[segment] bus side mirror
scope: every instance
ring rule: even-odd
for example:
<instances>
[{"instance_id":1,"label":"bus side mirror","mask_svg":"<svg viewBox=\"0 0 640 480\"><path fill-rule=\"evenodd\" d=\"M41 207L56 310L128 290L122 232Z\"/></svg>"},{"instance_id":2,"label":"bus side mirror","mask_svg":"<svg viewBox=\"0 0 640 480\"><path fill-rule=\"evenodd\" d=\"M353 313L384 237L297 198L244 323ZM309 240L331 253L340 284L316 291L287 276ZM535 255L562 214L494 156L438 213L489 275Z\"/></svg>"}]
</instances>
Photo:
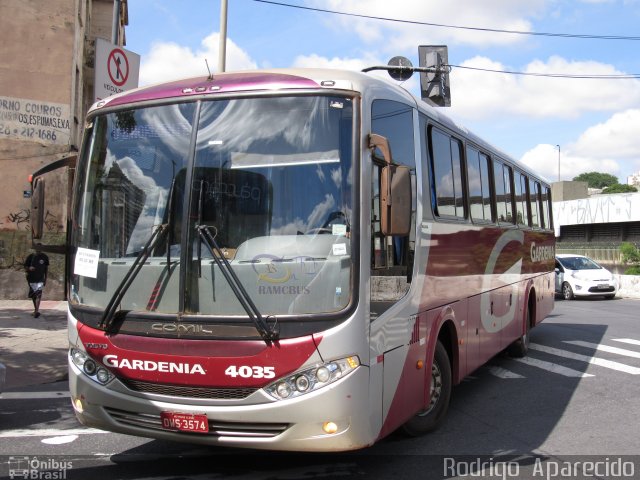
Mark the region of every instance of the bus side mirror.
<instances>
[{"instance_id":1,"label":"bus side mirror","mask_svg":"<svg viewBox=\"0 0 640 480\"><path fill-rule=\"evenodd\" d=\"M31 208L30 219L32 231L32 239L41 239L43 234L44 216L45 182L44 178L36 178L32 185Z\"/></svg>"},{"instance_id":2,"label":"bus side mirror","mask_svg":"<svg viewBox=\"0 0 640 480\"><path fill-rule=\"evenodd\" d=\"M381 232L386 236L390 235L395 236L406 236L410 234L411 220L411 181L410 170L407 166L391 165L387 165L382 169L381 176L380 209L381 215Z\"/></svg>"}]
</instances>

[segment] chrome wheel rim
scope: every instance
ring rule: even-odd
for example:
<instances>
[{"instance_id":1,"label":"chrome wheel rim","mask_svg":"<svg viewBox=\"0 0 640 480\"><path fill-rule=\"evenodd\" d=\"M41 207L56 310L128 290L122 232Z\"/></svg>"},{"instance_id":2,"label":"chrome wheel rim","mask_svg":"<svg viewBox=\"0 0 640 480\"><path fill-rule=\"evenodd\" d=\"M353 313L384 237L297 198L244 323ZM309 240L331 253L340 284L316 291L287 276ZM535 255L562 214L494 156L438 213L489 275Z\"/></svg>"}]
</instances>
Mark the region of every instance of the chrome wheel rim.
<instances>
[{"instance_id":1,"label":"chrome wheel rim","mask_svg":"<svg viewBox=\"0 0 640 480\"><path fill-rule=\"evenodd\" d=\"M442 393L442 374L438 364L434 361L432 365L432 375L430 391L430 402L426 409L419 413L419 416L423 416L427 415L434 409L440 398Z\"/></svg>"}]
</instances>

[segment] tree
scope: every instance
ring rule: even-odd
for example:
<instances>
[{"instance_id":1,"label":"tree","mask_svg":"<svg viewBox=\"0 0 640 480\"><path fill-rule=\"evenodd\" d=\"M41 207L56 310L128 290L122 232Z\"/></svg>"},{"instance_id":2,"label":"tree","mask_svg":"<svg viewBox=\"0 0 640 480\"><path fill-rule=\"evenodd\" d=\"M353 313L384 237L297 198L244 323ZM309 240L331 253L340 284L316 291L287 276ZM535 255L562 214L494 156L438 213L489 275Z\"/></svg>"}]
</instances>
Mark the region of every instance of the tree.
<instances>
[{"instance_id":1,"label":"tree","mask_svg":"<svg viewBox=\"0 0 640 480\"><path fill-rule=\"evenodd\" d=\"M633 244L629 242L623 242L620 247L620 251L622 254L622 260L624 264L630 264L631 266L625 271L625 275L640 275L640 250Z\"/></svg>"},{"instance_id":2,"label":"tree","mask_svg":"<svg viewBox=\"0 0 640 480\"><path fill-rule=\"evenodd\" d=\"M573 178L574 181L586 181L589 188L596 188L601 189L613 185L618 184L618 178L610 174L597 172L587 172L579 175Z\"/></svg>"},{"instance_id":3,"label":"tree","mask_svg":"<svg viewBox=\"0 0 640 480\"><path fill-rule=\"evenodd\" d=\"M602 194L625 193L637 192L637 188L630 185L622 184L614 184L603 189Z\"/></svg>"}]
</instances>

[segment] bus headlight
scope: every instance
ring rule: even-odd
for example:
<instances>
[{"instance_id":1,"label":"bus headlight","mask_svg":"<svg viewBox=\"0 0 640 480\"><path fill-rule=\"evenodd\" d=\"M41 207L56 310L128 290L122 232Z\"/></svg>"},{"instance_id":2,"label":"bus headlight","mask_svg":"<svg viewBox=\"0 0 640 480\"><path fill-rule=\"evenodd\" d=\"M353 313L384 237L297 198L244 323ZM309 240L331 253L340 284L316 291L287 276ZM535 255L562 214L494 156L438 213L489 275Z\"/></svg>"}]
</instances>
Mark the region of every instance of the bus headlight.
<instances>
[{"instance_id":1,"label":"bus headlight","mask_svg":"<svg viewBox=\"0 0 640 480\"><path fill-rule=\"evenodd\" d=\"M358 357L352 356L346 358L312 366L294 373L271 384L264 388L266 392L277 400L292 398L317 390L336 381L352 372L360 365Z\"/></svg>"},{"instance_id":2,"label":"bus headlight","mask_svg":"<svg viewBox=\"0 0 640 480\"><path fill-rule=\"evenodd\" d=\"M105 385L111 381L114 377L107 369L94 360L85 352L75 348L71 348L69 354L71 361L75 365L88 377L94 381L102 385Z\"/></svg>"}]
</instances>

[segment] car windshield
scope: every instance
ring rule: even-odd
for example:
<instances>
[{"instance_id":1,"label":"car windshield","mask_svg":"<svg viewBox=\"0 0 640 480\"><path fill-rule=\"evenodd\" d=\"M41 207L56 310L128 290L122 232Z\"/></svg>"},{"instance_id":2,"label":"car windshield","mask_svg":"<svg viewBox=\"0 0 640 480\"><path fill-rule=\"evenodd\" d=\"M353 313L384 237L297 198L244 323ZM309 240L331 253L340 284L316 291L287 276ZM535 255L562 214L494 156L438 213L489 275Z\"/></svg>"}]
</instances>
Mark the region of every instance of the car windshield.
<instances>
[{"instance_id":1,"label":"car windshield","mask_svg":"<svg viewBox=\"0 0 640 480\"><path fill-rule=\"evenodd\" d=\"M601 269L602 267L589 258L583 257L563 257L558 259L561 264L567 269L572 270L586 270Z\"/></svg>"},{"instance_id":2,"label":"car windshield","mask_svg":"<svg viewBox=\"0 0 640 480\"><path fill-rule=\"evenodd\" d=\"M76 187L74 246L78 248L73 262L71 303L104 308L116 297L121 310L230 316L243 316L247 314L200 235L203 227L209 231L244 288L262 315L334 313L350 303L353 281L350 226L353 222L353 110L350 98L327 96L281 97L229 99L147 107L99 115L93 120ZM148 242L156 230L162 231L153 242ZM150 252L141 256L146 244ZM123 292L121 286L132 278Z\"/></svg>"}]
</instances>

